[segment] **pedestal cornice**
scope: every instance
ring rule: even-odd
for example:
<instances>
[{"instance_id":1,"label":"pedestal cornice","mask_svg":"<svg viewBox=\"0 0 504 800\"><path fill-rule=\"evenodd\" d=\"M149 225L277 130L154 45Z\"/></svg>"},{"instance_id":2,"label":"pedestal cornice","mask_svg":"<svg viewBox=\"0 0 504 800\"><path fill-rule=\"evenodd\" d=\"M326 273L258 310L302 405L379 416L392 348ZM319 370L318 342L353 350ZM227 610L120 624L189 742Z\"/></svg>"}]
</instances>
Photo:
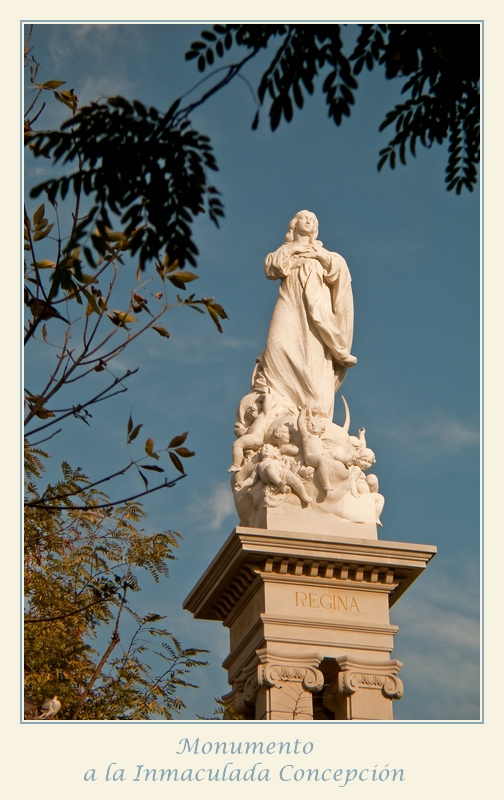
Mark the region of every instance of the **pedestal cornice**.
<instances>
[{"instance_id":1,"label":"pedestal cornice","mask_svg":"<svg viewBox=\"0 0 504 800\"><path fill-rule=\"evenodd\" d=\"M438 550L433 546L428 545L354 538L346 539L318 534L293 534L288 532L236 527L185 601L183 607L192 612L195 618L224 621L258 577L282 580L282 576L290 575L302 580L304 576L337 586L352 584L353 588L374 586L378 590L383 586L389 593L391 607L424 569Z\"/></svg>"}]
</instances>

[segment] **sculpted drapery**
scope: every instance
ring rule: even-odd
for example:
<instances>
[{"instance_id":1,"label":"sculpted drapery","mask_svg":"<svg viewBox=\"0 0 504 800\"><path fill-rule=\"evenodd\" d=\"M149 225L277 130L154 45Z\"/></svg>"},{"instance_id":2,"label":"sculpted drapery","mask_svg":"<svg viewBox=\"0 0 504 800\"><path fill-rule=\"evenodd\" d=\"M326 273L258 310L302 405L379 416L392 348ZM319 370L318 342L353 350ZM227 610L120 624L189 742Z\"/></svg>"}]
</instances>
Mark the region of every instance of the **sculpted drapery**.
<instances>
[{"instance_id":1,"label":"sculpted drapery","mask_svg":"<svg viewBox=\"0 0 504 800\"><path fill-rule=\"evenodd\" d=\"M332 421L335 395L344 378L348 367L356 363L356 358L350 354L353 332L353 301L350 275L346 262L339 254L327 251L317 239L318 221L313 213L301 210L292 221L284 244L265 258L265 269L268 279L281 279L279 294L270 325L266 347L262 355L262 368L259 382L274 392L289 411L296 413L300 406L316 409L325 417Z\"/></svg>"},{"instance_id":2,"label":"sculpted drapery","mask_svg":"<svg viewBox=\"0 0 504 800\"><path fill-rule=\"evenodd\" d=\"M364 428L359 428L359 436L351 436L349 408L345 400L345 420L342 426L333 422L334 397L348 370L358 360L351 353L354 315L350 273L343 257L325 249L318 239L318 220L312 212L300 211L291 222L283 244L265 259L266 276L281 283L270 325L265 348L256 361L250 392L240 401L236 416L232 463L229 469L236 508L243 526L280 530L334 533L335 518L368 525L366 536L374 539L384 501L376 476L363 474L377 461L373 452L367 447Z\"/></svg>"}]
</instances>

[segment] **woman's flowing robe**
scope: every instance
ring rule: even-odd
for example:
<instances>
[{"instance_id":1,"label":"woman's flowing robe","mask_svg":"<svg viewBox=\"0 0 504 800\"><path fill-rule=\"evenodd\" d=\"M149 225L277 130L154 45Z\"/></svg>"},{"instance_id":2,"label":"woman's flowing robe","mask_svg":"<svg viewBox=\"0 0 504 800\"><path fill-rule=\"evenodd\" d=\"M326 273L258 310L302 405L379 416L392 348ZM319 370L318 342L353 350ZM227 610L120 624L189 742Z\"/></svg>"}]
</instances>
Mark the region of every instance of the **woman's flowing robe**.
<instances>
[{"instance_id":1,"label":"woman's flowing robe","mask_svg":"<svg viewBox=\"0 0 504 800\"><path fill-rule=\"evenodd\" d=\"M339 254L324 251L329 265L325 269L317 259L305 257L301 254L292 255L292 245L285 244L265 258L265 271L268 279L281 279L279 295L271 321L265 350L262 356L259 383L267 386L277 395L286 410L297 415L299 406L311 408L332 421L334 406L334 396L345 376L347 368L343 362L350 354L353 332L353 300L350 275L346 262Z\"/></svg>"}]
</instances>

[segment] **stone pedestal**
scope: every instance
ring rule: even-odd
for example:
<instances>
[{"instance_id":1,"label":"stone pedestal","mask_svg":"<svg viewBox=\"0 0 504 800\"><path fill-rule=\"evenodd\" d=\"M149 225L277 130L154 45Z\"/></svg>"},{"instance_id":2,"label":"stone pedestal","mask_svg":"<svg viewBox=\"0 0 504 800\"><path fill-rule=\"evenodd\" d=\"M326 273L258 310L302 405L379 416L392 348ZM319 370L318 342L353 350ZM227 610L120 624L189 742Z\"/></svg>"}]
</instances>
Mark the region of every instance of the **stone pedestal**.
<instances>
[{"instance_id":1,"label":"stone pedestal","mask_svg":"<svg viewBox=\"0 0 504 800\"><path fill-rule=\"evenodd\" d=\"M198 619L219 620L230 629L230 653L224 663L232 690L226 699L234 709L246 719L280 720L341 719L392 719L392 700L403 696L402 682L397 676L402 664L390 658L397 626L390 624L389 609L423 570L437 551L433 546L381 541L371 537L367 527L356 523L344 522L336 535L236 527L183 605Z\"/></svg>"}]
</instances>

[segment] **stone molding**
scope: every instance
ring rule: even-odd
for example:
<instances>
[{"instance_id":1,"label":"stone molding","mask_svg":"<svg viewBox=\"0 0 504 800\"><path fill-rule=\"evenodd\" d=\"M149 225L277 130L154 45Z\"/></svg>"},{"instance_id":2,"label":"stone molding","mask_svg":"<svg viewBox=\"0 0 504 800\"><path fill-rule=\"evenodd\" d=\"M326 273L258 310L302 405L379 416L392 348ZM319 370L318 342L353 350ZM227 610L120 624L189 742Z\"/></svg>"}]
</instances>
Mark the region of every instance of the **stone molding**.
<instances>
[{"instance_id":1,"label":"stone molding","mask_svg":"<svg viewBox=\"0 0 504 800\"><path fill-rule=\"evenodd\" d=\"M321 690L324 684L324 677L322 673L317 667L322 659L317 655L299 655L287 658L270 654L266 655L267 663L260 663L257 669L257 681L259 686L273 686L284 681L291 681L300 682L306 691L315 692ZM260 659L262 651L257 651Z\"/></svg>"},{"instance_id":2,"label":"stone molding","mask_svg":"<svg viewBox=\"0 0 504 800\"><path fill-rule=\"evenodd\" d=\"M425 568L437 551L433 546L384 541L332 538L306 534L301 537L281 531L268 531L237 526L184 602L184 606L198 619L226 620L239 599L252 584L255 577L259 581L269 577L274 580L295 579L303 581L310 580L349 581L364 588L371 586L374 590L390 592L390 606L394 604ZM346 523L357 528L357 523Z\"/></svg>"},{"instance_id":3,"label":"stone molding","mask_svg":"<svg viewBox=\"0 0 504 800\"><path fill-rule=\"evenodd\" d=\"M399 700L403 695L403 682L396 676L403 664L397 659L377 662L367 662L357 661L346 656L337 659L340 670L336 680L324 690L324 703L330 710L335 710L337 695L350 695L361 689L379 690L386 698Z\"/></svg>"},{"instance_id":4,"label":"stone molding","mask_svg":"<svg viewBox=\"0 0 504 800\"><path fill-rule=\"evenodd\" d=\"M300 684L305 691L312 692L320 691L324 684L324 677L321 671L317 668L322 658L319 654L306 654L300 653L287 657L283 655L262 649L257 651L254 659L242 671L234 683L233 691L222 699L231 704L238 713L242 713L255 704L257 694L261 687L268 689L285 682L292 682Z\"/></svg>"}]
</instances>

